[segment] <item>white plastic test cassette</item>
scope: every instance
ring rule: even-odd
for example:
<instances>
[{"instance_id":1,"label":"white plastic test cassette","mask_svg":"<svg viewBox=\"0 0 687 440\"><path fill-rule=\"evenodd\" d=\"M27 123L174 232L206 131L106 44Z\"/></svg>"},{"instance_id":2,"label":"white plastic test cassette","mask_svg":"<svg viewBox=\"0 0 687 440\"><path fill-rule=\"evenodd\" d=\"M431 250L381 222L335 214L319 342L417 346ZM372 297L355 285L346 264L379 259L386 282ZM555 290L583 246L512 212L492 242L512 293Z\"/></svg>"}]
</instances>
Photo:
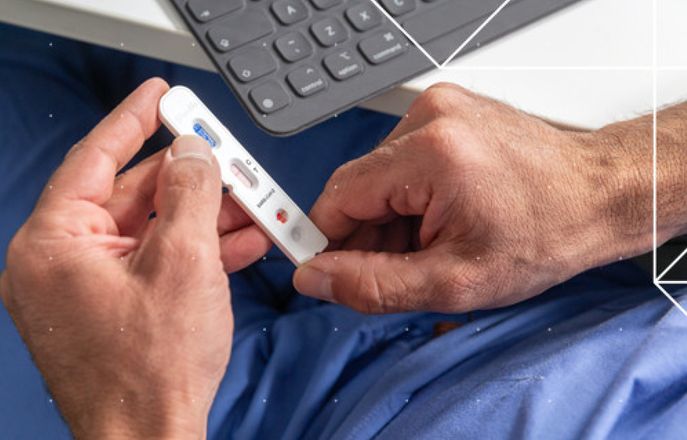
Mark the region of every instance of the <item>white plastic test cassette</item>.
<instances>
[{"instance_id":1,"label":"white plastic test cassette","mask_svg":"<svg viewBox=\"0 0 687 440\"><path fill-rule=\"evenodd\" d=\"M323 234L280 187L190 89L182 86L176 86L171 89L161 98L159 106L161 120L175 136L186 135L198 135L209 143L220 166L223 183L229 188L232 197L297 267L328 247L328 241Z\"/></svg>"}]
</instances>

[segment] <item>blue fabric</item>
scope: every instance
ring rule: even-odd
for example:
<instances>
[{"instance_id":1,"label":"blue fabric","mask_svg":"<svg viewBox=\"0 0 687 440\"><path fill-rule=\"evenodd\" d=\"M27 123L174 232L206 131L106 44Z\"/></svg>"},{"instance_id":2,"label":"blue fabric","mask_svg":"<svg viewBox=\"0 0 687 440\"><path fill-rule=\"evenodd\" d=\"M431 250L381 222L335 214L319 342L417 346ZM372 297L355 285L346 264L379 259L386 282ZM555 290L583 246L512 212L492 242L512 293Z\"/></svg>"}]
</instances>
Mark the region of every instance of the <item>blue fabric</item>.
<instances>
[{"instance_id":1,"label":"blue fabric","mask_svg":"<svg viewBox=\"0 0 687 440\"><path fill-rule=\"evenodd\" d=\"M687 321L630 262L587 272L533 300L507 308L464 315L416 313L368 317L336 305L322 303L296 295L290 286L291 265L274 249L268 258L231 277L236 328L232 358L209 417L208 432L210 439L429 438L685 438L687 434L681 416L687 412ZM302 207L309 208L333 169L343 162L366 152L397 123L392 117L355 109L292 138L272 138L254 128L218 76L0 25L0 213L0 269L9 239L29 214L40 190L70 145L86 133L112 106L145 78L158 74L174 84L186 84L195 90L248 147ZM0 307L0 439L69 438L69 433L5 310ZM433 337L434 324L447 321L463 326L440 337ZM141 157L166 144L170 136L163 134L149 141ZM687 305L681 291L676 297Z\"/></svg>"}]
</instances>

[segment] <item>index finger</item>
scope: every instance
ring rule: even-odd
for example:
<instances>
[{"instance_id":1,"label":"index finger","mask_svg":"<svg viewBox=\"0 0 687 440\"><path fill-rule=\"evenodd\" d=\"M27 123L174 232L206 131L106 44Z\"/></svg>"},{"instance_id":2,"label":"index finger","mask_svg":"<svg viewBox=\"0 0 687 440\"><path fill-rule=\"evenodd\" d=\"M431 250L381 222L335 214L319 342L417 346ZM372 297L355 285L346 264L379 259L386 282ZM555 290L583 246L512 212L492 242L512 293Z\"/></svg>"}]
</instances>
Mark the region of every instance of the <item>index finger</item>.
<instances>
[{"instance_id":1,"label":"index finger","mask_svg":"<svg viewBox=\"0 0 687 440\"><path fill-rule=\"evenodd\" d=\"M163 79L153 78L146 81L133 92L106 117L83 139L70 150L61 166L57 170L50 181L49 189L42 198L43 204L67 200L85 200L100 205L104 204L111 196L115 175L134 155L147 139L159 128L158 107L159 98L170 88Z\"/></svg>"}]
</instances>

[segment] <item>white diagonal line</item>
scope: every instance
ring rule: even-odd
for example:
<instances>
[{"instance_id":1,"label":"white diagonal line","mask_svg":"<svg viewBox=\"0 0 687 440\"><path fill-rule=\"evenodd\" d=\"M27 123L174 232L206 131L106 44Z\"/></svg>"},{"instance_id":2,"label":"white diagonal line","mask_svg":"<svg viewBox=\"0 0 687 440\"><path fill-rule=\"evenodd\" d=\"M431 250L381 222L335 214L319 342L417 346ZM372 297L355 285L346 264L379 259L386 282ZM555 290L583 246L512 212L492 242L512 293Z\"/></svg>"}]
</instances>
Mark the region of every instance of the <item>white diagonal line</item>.
<instances>
[{"instance_id":1,"label":"white diagonal line","mask_svg":"<svg viewBox=\"0 0 687 440\"><path fill-rule=\"evenodd\" d=\"M473 40L475 36L481 32L483 28L487 25L509 4L511 0L505 0L475 31L474 31L440 66L440 68L443 68L453 59Z\"/></svg>"},{"instance_id":2,"label":"white diagonal line","mask_svg":"<svg viewBox=\"0 0 687 440\"><path fill-rule=\"evenodd\" d=\"M677 300L671 295L657 282L653 284L657 285L656 286L667 298L686 318L687 316L687 312Z\"/></svg>"},{"instance_id":3,"label":"white diagonal line","mask_svg":"<svg viewBox=\"0 0 687 440\"><path fill-rule=\"evenodd\" d=\"M454 58L474 39L476 35L480 33L484 27L490 23L501 11L504 8L512 1L510 0L505 0L458 48L441 64L425 50L423 46L418 43L413 36L408 33L398 22L395 18L394 18L375 0L369 0L388 20L392 22L395 27L404 34L421 53L438 69L450 69L445 65Z\"/></svg>"},{"instance_id":4,"label":"white diagonal line","mask_svg":"<svg viewBox=\"0 0 687 440\"><path fill-rule=\"evenodd\" d=\"M666 275L670 269L672 269L687 253L687 248L681 253L680 253L678 257L674 259L674 260L661 274L656 277L656 281L661 281L662 277Z\"/></svg>"},{"instance_id":5,"label":"white diagonal line","mask_svg":"<svg viewBox=\"0 0 687 440\"><path fill-rule=\"evenodd\" d=\"M653 201L652 218L653 222L653 268L654 284L679 311L687 318L687 312L678 301L659 284L659 280L687 251L687 249L676 259L671 264L659 277L656 277L657 269L657 224L658 220L657 203L657 138L658 86L658 60L657 56L658 50L657 44L658 38L657 28L658 24L657 0L652 0L652 20L653 18L652 41L653 50L652 57L653 75L652 82L653 105L652 150L652 169L653 179L652 183ZM668 282L664 284L682 284L682 282Z\"/></svg>"},{"instance_id":6,"label":"white diagonal line","mask_svg":"<svg viewBox=\"0 0 687 440\"><path fill-rule=\"evenodd\" d=\"M393 23L395 27L401 31L428 59L440 70L442 66L415 40L382 6L378 4L376 0L370 0L371 3L389 20Z\"/></svg>"}]
</instances>

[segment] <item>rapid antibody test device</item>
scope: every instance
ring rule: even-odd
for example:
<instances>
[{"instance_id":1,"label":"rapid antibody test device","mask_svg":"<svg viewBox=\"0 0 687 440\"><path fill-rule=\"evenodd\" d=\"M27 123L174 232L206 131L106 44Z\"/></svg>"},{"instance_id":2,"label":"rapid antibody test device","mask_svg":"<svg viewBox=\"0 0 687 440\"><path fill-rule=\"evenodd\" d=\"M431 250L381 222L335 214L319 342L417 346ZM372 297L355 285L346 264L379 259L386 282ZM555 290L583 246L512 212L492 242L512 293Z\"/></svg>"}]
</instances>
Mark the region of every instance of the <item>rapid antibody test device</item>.
<instances>
[{"instance_id":1,"label":"rapid antibody test device","mask_svg":"<svg viewBox=\"0 0 687 440\"><path fill-rule=\"evenodd\" d=\"M211 147L220 167L222 181L229 190L231 196L297 267L327 248L328 241L322 233L219 120L212 113L190 89L182 86L177 86L170 89L160 100L159 111L162 122L175 136L186 135L197 135L204 139Z\"/></svg>"}]
</instances>

